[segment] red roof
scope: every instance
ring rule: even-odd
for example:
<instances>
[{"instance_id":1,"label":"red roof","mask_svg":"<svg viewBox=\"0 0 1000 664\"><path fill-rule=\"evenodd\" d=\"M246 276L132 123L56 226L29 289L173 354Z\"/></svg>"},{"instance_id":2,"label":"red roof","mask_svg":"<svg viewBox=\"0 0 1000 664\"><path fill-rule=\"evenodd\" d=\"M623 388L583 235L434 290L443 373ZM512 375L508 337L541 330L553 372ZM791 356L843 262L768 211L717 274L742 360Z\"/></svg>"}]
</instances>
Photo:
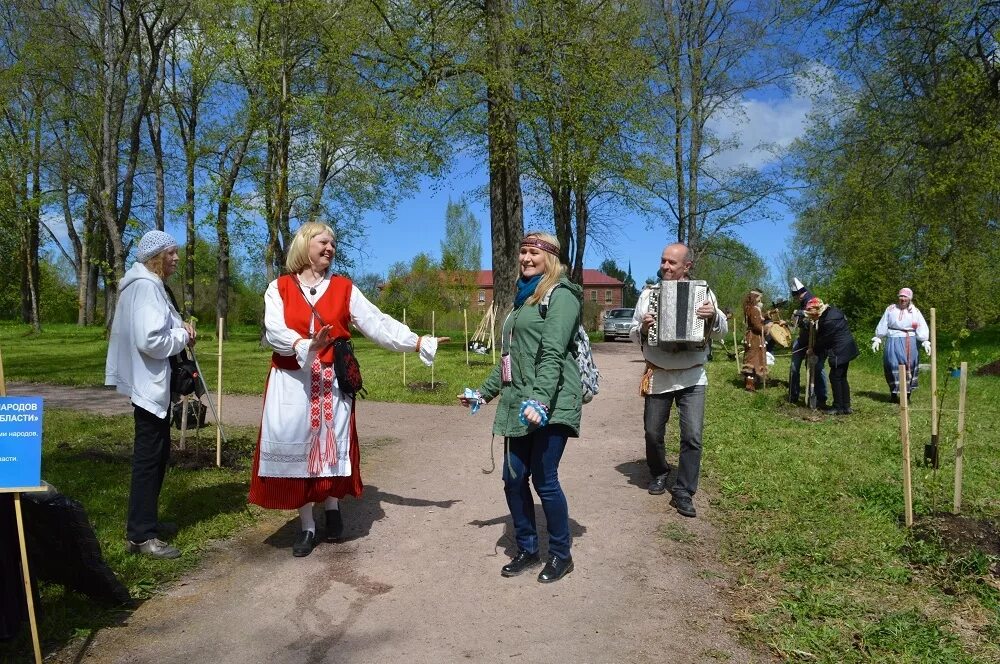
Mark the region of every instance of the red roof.
<instances>
[{"instance_id":1,"label":"red roof","mask_svg":"<svg viewBox=\"0 0 1000 664\"><path fill-rule=\"evenodd\" d=\"M623 282L613 277L609 276L598 270L585 268L583 271L583 287L620 287L624 286ZM493 288L493 283L492 270L480 270L476 282L477 288Z\"/></svg>"}]
</instances>

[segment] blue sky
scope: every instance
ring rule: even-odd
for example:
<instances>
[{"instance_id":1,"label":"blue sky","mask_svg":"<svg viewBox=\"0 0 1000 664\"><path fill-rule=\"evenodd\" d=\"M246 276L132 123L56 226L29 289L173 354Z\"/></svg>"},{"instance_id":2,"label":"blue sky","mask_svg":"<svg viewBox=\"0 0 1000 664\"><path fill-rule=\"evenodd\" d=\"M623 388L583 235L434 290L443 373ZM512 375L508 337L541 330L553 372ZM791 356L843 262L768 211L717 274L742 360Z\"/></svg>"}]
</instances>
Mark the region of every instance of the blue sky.
<instances>
[{"instance_id":1,"label":"blue sky","mask_svg":"<svg viewBox=\"0 0 1000 664\"><path fill-rule=\"evenodd\" d=\"M485 166L467 158L458 161L452 171L441 180L424 180L418 193L398 205L391 221L382 213L368 213L364 220L369 234L367 254L355 256L358 274L372 272L385 275L390 265L398 261L407 262L417 253L424 252L440 258L440 244L444 236L445 210L449 199L458 200L466 196L472 211L479 218L482 229L483 268L490 269L490 227L488 201L483 194L487 180ZM723 166L743 164L755 167L767 166L772 154L759 146L767 144L785 148L804 131L808 115L812 108L812 90L797 88L787 94L773 93L744 101L736 112L721 114L711 122L711 129L723 138L734 136L741 142L740 148L722 153L718 158ZM638 282L655 273L661 248L673 239L665 224L649 228L650 222L636 215L621 219L621 237L609 255L589 244L584 267L595 268L606 258L614 259L624 270L631 261L634 276ZM782 207L773 209L776 221L755 221L739 229L738 237L767 261L774 277L780 276L776 260L788 247L793 217L788 209ZM525 229L544 228L549 224L539 223L540 213L526 197Z\"/></svg>"}]
</instances>

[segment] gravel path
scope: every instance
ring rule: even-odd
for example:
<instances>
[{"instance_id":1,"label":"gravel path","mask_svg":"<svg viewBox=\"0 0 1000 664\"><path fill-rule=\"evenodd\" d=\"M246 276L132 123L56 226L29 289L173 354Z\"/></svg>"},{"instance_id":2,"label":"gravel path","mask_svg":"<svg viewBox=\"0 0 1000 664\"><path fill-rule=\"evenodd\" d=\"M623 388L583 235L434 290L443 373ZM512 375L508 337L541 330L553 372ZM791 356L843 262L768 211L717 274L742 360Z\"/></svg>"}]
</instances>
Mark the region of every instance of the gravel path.
<instances>
[{"instance_id":1,"label":"gravel path","mask_svg":"<svg viewBox=\"0 0 1000 664\"><path fill-rule=\"evenodd\" d=\"M734 610L724 601L729 573L717 560L718 540L705 490L697 496L698 519L684 519L667 505L668 497L647 494L641 419L642 401L636 394L640 364L634 347L623 343L596 345L595 354L603 375L601 394L584 409L583 437L570 443L559 470L570 508L575 572L553 585L538 584L533 573L506 580L498 572L515 548L500 479L502 440L494 446L497 469L489 475L492 406L473 416L460 407L359 402L358 413L366 487L363 498L344 502L347 541L320 545L309 558L294 559L289 551L298 524L293 512L275 513L255 529L217 547L198 570L157 597L142 604L123 626L102 631L92 641L65 649L50 662L225 662L328 663L557 662L612 663L760 662L769 659L740 646L728 618ZM12 385L10 394L42 394L48 404L106 412L129 412L128 404L109 391ZM253 425L260 421L260 397L227 397L222 418L227 422Z\"/></svg>"}]
</instances>

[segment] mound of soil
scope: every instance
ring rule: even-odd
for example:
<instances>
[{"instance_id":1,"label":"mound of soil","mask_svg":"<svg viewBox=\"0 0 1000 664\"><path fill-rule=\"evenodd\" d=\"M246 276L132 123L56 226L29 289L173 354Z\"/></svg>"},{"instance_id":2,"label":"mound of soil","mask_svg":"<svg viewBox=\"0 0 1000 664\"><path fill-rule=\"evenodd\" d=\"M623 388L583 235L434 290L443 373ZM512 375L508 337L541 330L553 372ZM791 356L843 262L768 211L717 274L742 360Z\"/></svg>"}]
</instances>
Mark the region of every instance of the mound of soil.
<instances>
[{"instance_id":1,"label":"mound of soil","mask_svg":"<svg viewBox=\"0 0 1000 664\"><path fill-rule=\"evenodd\" d=\"M978 520L965 516L946 513L937 513L920 520L915 533L918 537L925 538L937 537L946 549L959 557L977 550L991 556L1000 556L1000 534L995 523L989 520ZM1000 576L1000 566L993 566L992 570L995 575Z\"/></svg>"},{"instance_id":2,"label":"mound of soil","mask_svg":"<svg viewBox=\"0 0 1000 664\"><path fill-rule=\"evenodd\" d=\"M1000 358L979 368L975 373L976 375L983 376L1000 376Z\"/></svg>"}]
</instances>

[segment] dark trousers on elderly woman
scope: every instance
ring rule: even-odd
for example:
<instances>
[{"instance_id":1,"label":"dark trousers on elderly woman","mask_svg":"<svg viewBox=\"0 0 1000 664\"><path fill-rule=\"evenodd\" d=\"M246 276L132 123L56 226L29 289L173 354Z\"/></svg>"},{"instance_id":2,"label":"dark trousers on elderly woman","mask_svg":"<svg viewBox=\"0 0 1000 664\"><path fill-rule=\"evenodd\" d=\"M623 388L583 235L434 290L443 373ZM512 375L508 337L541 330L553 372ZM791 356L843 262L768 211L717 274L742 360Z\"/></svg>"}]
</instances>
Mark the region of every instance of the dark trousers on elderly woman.
<instances>
[{"instance_id":1,"label":"dark trousers on elderly woman","mask_svg":"<svg viewBox=\"0 0 1000 664\"><path fill-rule=\"evenodd\" d=\"M503 474L504 488L514 527L516 542L519 549L529 553L537 553L539 549L534 504L529 483L533 484L541 502L549 533L549 553L564 559L570 558L570 533L567 501L558 479L558 466L567 442L569 430L561 425L551 425L536 430L522 437L508 439Z\"/></svg>"},{"instance_id":2,"label":"dark trousers on elderly woman","mask_svg":"<svg viewBox=\"0 0 1000 664\"><path fill-rule=\"evenodd\" d=\"M847 377L849 362L834 366L831 364L829 375L833 397L832 410L844 413L850 413L851 409L851 401L850 390Z\"/></svg>"},{"instance_id":3,"label":"dark trousers on elderly woman","mask_svg":"<svg viewBox=\"0 0 1000 664\"><path fill-rule=\"evenodd\" d=\"M140 543L157 537L158 501L170 453L170 423L169 414L162 419L140 407L134 405L135 433L127 526L127 537L131 542Z\"/></svg>"}]
</instances>

